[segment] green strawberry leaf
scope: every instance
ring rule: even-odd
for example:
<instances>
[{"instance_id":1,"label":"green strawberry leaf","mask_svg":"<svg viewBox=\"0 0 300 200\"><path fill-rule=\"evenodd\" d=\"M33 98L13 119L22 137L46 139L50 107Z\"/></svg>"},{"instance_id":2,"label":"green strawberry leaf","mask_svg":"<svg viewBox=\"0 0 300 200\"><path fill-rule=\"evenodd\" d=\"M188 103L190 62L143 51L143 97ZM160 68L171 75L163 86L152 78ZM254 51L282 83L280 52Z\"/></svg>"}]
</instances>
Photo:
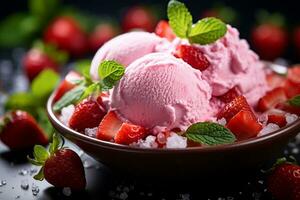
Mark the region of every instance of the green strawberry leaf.
<instances>
[{"instance_id":1,"label":"green strawberry leaf","mask_svg":"<svg viewBox=\"0 0 300 200\"><path fill-rule=\"evenodd\" d=\"M100 65L98 69L98 74L102 81L102 88L106 90L111 89L122 77L124 75L125 69L122 65L114 61L103 61Z\"/></svg>"},{"instance_id":2,"label":"green strawberry leaf","mask_svg":"<svg viewBox=\"0 0 300 200\"><path fill-rule=\"evenodd\" d=\"M84 93L86 89L86 87L81 85L78 85L78 86L69 91L63 95L63 96L59 101L54 104L53 109L56 112L60 111L62 108L74 103L78 101Z\"/></svg>"},{"instance_id":3,"label":"green strawberry leaf","mask_svg":"<svg viewBox=\"0 0 300 200\"><path fill-rule=\"evenodd\" d=\"M197 43L203 45L212 43L219 39L225 35L227 31L227 27L225 23L224 24L221 20L211 17L207 18L205 18L198 21L192 28L188 36L190 43Z\"/></svg>"},{"instance_id":4,"label":"green strawberry leaf","mask_svg":"<svg viewBox=\"0 0 300 200\"><path fill-rule=\"evenodd\" d=\"M210 145L216 145L233 143L236 139L233 133L229 130L223 126L216 123L210 122L200 122L192 125L187 129L186 133L186 137L190 140L203 144Z\"/></svg>"},{"instance_id":5,"label":"green strawberry leaf","mask_svg":"<svg viewBox=\"0 0 300 200\"><path fill-rule=\"evenodd\" d=\"M34 115L36 106L42 105L41 104L41 102L37 100L37 99L33 94L24 92L18 92L20 93L15 93L9 96L4 105L6 111L11 110L16 110L18 109L26 111Z\"/></svg>"},{"instance_id":6,"label":"green strawberry leaf","mask_svg":"<svg viewBox=\"0 0 300 200\"><path fill-rule=\"evenodd\" d=\"M288 103L292 106L296 107L300 107L300 95L298 95L294 97L293 98L288 100Z\"/></svg>"},{"instance_id":7,"label":"green strawberry leaf","mask_svg":"<svg viewBox=\"0 0 300 200\"><path fill-rule=\"evenodd\" d=\"M184 4L180 2L175 0L171 0L168 5L167 12L169 23L173 31L178 37L183 38L187 38L188 35L192 25L192 16Z\"/></svg>"},{"instance_id":8,"label":"green strawberry leaf","mask_svg":"<svg viewBox=\"0 0 300 200\"><path fill-rule=\"evenodd\" d=\"M35 174L33 178L36 180L43 181L44 179L44 167L41 167L41 168L37 174L36 175Z\"/></svg>"},{"instance_id":9,"label":"green strawberry leaf","mask_svg":"<svg viewBox=\"0 0 300 200\"><path fill-rule=\"evenodd\" d=\"M50 122L45 109L44 107L38 107L36 110L37 115L36 118L37 121L39 125L40 125L47 135L49 139L51 139L54 131L55 130L51 123Z\"/></svg>"},{"instance_id":10,"label":"green strawberry leaf","mask_svg":"<svg viewBox=\"0 0 300 200\"><path fill-rule=\"evenodd\" d=\"M33 95L37 98L41 100L46 101L48 97L55 88L57 85L60 79L59 75L55 72L52 70L50 70L46 69L48 70L43 70L33 81L31 85L31 90Z\"/></svg>"},{"instance_id":11,"label":"green strawberry leaf","mask_svg":"<svg viewBox=\"0 0 300 200\"><path fill-rule=\"evenodd\" d=\"M49 147L50 156L51 155L53 155L60 147L61 143L60 136L58 136L55 132L53 135L52 142Z\"/></svg>"},{"instance_id":12,"label":"green strawberry leaf","mask_svg":"<svg viewBox=\"0 0 300 200\"><path fill-rule=\"evenodd\" d=\"M39 162L44 162L49 158L49 154L45 147L44 147L40 145L36 145L34 146L34 150L33 154L36 161L37 160Z\"/></svg>"},{"instance_id":13,"label":"green strawberry leaf","mask_svg":"<svg viewBox=\"0 0 300 200\"><path fill-rule=\"evenodd\" d=\"M38 166L43 166L44 164L44 162L38 161L35 159L33 159L28 156L27 155L27 160L32 164Z\"/></svg>"}]
</instances>

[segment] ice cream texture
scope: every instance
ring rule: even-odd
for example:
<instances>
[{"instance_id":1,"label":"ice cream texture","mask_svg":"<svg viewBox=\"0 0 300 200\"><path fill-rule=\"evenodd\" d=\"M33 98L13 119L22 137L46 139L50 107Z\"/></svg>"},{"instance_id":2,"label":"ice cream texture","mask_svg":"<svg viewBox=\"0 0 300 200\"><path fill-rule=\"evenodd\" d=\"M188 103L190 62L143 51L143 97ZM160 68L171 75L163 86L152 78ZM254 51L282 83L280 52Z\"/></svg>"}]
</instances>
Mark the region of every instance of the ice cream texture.
<instances>
[{"instance_id":1,"label":"ice cream texture","mask_svg":"<svg viewBox=\"0 0 300 200\"><path fill-rule=\"evenodd\" d=\"M159 38L155 34L142 32L133 32L124 34L117 37L106 43L103 47L99 49L93 60L90 72L93 78L98 79L97 70L99 65L102 60L116 60L126 67L125 74L113 90L110 97L110 109L115 110L122 120L146 127L155 132L177 128L184 130L193 123L213 119L217 113L225 104L217 98L236 86L246 98L251 106L255 106L260 98L265 94L268 88L265 78L264 66L257 55L250 49L248 43L244 40L239 38L239 32L234 28L227 24L227 32L224 37L211 44L207 45L190 44L197 46L207 58L210 64L208 68L202 72L194 68L179 58L173 56L177 46L181 44L189 44L188 40L177 38L171 42L165 39Z\"/></svg>"}]
</instances>

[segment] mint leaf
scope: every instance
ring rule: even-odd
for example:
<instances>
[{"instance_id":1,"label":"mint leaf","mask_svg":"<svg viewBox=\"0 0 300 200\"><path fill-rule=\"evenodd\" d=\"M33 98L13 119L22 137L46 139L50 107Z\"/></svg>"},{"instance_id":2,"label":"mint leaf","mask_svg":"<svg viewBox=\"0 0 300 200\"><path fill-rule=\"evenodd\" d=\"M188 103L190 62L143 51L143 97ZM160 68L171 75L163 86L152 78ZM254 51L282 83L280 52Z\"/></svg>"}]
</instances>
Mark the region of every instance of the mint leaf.
<instances>
[{"instance_id":1,"label":"mint leaf","mask_svg":"<svg viewBox=\"0 0 300 200\"><path fill-rule=\"evenodd\" d=\"M102 81L103 87L103 89L107 90L112 88L122 77L124 75L125 69L122 65L114 61L103 61L100 65L98 69L98 74Z\"/></svg>"},{"instance_id":2,"label":"mint leaf","mask_svg":"<svg viewBox=\"0 0 300 200\"><path fill-rule=\"evenodd\" d=\"M31 90L33 95L38 98L42 100L46 100L53 90L54 90L58 83L60 79L59 75L55 72L52 70L43 70L33 81L31 85Z\"/></svg>"},{"instance_id":3,"label":"mint leaf","mask_svg":"<svg viewBox=\"0 0 300 200\"><path fill-rule=\"evenodd\" d=\"M6 111L9 110L16 110L18 109L26 111L34 115L36 106L40 105L41 103L37 100L35 96L30 93L22 92L18 92L20 93L15 93L9 96L4 105Z\"/></svg>"},{"instance_id":4,"label":"mint leaf","mask_svg":"<svg viewBox=\"0 0 300 200\"><path fill-rule=\"evenodd\" d=\"M215 145L233 143L236 139L233 133L229 130L223 126L212 122L200 122L192 125L187 129L186 133L186 137L192 141L208 145Z\"/></svg>"},{"instance_id":5,"label":"mint leaf","mask_svg":"<svg viewBox=\"0 0 300 200\"><path fill-rule=\"evenodd\" d=\"M40 145L35 145L34 148L34 153L33 151L34 157L35 159L40 162L44 162L48 159L49 155L49 154L45 147L44 147Z\"/></svg>"},{"instance_id":6,"label":"mint leaf","mask_svg":"<svg viewBox=\"0 0 300 200\"><path fill-rule=\"evenodd\" d=\"M197 43L203 45L212 43L219 39L225 35L227 31L227 27L225 23L224 24L221 20L211 17L207 18L205 18L198 21L192 28L188 36L190 43Z\"/></svg>"},{"instance_id":7,"label":"mint leaf","mask_svg":"<svg viewBox=\"0 0 300 200\"><path fill-rule=\"evenodd\" d=\"M96 91L99 91L100 89L100 85L98 83L94 83L92 84L86 88L83 94L80 99L80 101L86 98Z\"/></svg>"},{"instance_id":8,"label":"mint leaf","mask_svg":"<svg viewBox=\"0 0 300 200\"><path fill-rule=\"evenodd\" d=\"M178 37L183 38L187 38L188 35L192 25L192 17L190 13L184 4L180 2L175 0L171 0L168 5L167 12L169 23L173 31Z\"/></svg>"},{"instance_id":9,"label":"mint leaf","mask_svg":"<svg viewBox=\"0 0 300 200\"><path fill-rule=\"evenodd\" d=\"M300 95L298 95L294 97L293 98L288 100L288 103L292 106L296 107L300 107Z\"/></svg>"},{"instance_id":10,"label":"mint leaf","mask_svg":"<svg viewBox=\"0 0 300 200\"><path fill-rule=\"evenodd\" d=\"M80 85L65 93L64 95L59 101L54 104L53 109L56 112L60 111L62 108L67 106L76 102L80 99L84 92L86 88L85 86Z\"/></svg>"}]
</instances>

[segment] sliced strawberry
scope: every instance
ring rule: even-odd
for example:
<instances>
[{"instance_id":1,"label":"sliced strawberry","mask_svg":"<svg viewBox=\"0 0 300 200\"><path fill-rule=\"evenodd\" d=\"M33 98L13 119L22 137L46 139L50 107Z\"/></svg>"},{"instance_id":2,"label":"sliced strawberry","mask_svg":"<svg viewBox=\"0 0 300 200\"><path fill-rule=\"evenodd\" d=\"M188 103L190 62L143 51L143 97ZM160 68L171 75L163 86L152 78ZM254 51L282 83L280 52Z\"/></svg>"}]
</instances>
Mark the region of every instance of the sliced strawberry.
<instances>
[{"instance_id":1,"label":"sliced strawberry","mask_svg":"<svg viewBox=\"0 0 300 200\"><path fill-rule=\"evenodd\" d=\"M66 92L72 89L76 86L75 81L82 79L82 78L79 73L78 73L74 71L70 71L66 76L64 80L62 81L58 87L58 88L54 97L54 102L58 101Z\"/></svg>"},{"instance_id":2,"label":"sliced strawberry","mask_svg":"<svg viewBox=\"0 0 300 200\"><path fill-rule=\"evenodd\" d=\"M176 38L176 36L173 31L170 27L168 22L165 20L161 20L157 25L155 31L156 35L160 36L160 37L168 39L170 41L171 41Z\"/></svg>"},{"instance_id":3,"label":"sliced strawberry","mask_svg":"<svg viewBox=\"0 0 300 200\"><path fill-rule=\"evenodd\" d=\"M288 73L287 78L294 83L299 84L300 84L300 65L295 65L288 69Z\"/></svg>"},{"instance_id":4,"label":"sliced strawberry","mask_svg":"<svg viewBox=\"0 0 300 200\"><path fill-rule=\"evenodd\" d=\"M146 135L146 130L144 127L127 123L123 123L121 127L115 136L114 139L116 143L129 145L130 144L134 142L136 142L140 139L143 139Z\"/></svg>"},{"instance_id":5,"label":"sliced strawberry","mask_svg":"<svg viewBox=\"0 0 300 200\"><path fill-rule=\"evenodd\" d=\"M276 88L266 93L266 95L259 100L258 105L258 110L262 111L263 112L268 110L272 108L278 104L278 103L286 101L287 99L285 92L283 88Z\"/></svg>"},{"instance_id":6,"label":"sliced strawberry","mask_svg":"<svg viewBox=\"0 0 300 200\"><path fill-rule=\"evenodd\" d=\"M287 124L285 114L283 113L272 113L268 114L268 121L266 122L271 123L277 124L279 127L283 127Z\"/></svg>"},{"instance_id":7,"label":"sliced strawberry","mask_svg":"<svg viewBox=\"0 0 300 200\"><path fill-rule=\"evenodd\" d=\"M118 132L122 125L122 121L119 119L114 111L110 111L105 115L98 128L97 135L96 137L101 140L104 140L109 141L113 140L115 136Z\"/></svg>"},{"instance_id":8,"label":"sliced strawberry","mask_svg":"<svg viewBox=\"0 0 300 200\"><path fill-rule=\"evenodd\" d=\"M275 106L276 108L284 111L290 113L298 115L300 115L300 107L291 106L290 104L286 102L281 102L283 103L280 103Z\"/></svg>"},{"instance_id":9,"label":"sliced strawberry","mask_svg":"<svg viewBox=\"0 0 300 200\"><path fill-rule=\"evenodd\" d=\"M221 100L221 101L225 103L229 103L233 100L240 95L240 92L237 86L234 87L227 92L218 98Z\"/></svg>"},{"instance_id":10,"label":"sliced strawberry","mask_svg":"<svg viewBox=\"0 0 300 200\"><path fill-rule=\"evenodd\" d=\"M238 140L242 140L250 138L257 136L257 135L262 128L262 126L253 115L253 113L247 110L242 110L238 113L230 120L226 126L229 129L234 133Z\"/></svg>"},{"instance_id":11,"label":"sliced strawberry","mask_svg":"<svg viewBox=\"0 0 300 200\"><path fill-rule=\"evenodd\" d=\"M186 62L192 66L193 68L198 69L202 71L208 68L210 65L209 61L207 59L200 49L195 46L187 45L179 45L176 50L175 55L176 57L181 58Z\"/></svg>"},{"instance_id":12,"label":"sliced strawberry","mask_svg":"<svg viewBox=\"0 0 300 200\"><path fill-rule=\"evenodd\" d=\"M299 94L300 94L300 84L295 83L290 80L289 81L288 79L284 81L284 83L283 87L288 98L291 98Z\"/></svg>"},{"instance_id":13,"label":"sliced strawberry","mask_svg":"<svg viewBox=\"0 0 300 200\"><path fill-rule=\"evenodd\" d=\"M96 101L92 100L85 100L76 106L73 114L70 119L69 124L69 126L73 129L81 132L85 130L87 128L91 128L98 127L99 124L106 113L105 111Z\"/></svg>"},{"instance_id":14,"label":"sliced strawberry","mask_svg":"<svg viewBox=\"0 0 300 200\"><path fill-rule=\"evenodd\" d=\"M248 103L245 97L243 96L239 96L237 97L229 103L225 105L225 107L218 113L217 117L218 119L225 118L227 122L234 116L239 112L242 110L246 110L252 113L254 117L254 114L251 109L251 108Z\"/></svg>"},{"instance_id":15,"label":"sliced strawberry","mask_svg":"<svg viewBox=\"0 0 300 200\"><path fill-rule=\"evenodd\" d=\"M279 87L282 87L283 86L286 79L284 76L274 73L269 73L271 74L267 74L266 77L267 82L269 87L272 89Z\"/></svg>"}]
</instances>

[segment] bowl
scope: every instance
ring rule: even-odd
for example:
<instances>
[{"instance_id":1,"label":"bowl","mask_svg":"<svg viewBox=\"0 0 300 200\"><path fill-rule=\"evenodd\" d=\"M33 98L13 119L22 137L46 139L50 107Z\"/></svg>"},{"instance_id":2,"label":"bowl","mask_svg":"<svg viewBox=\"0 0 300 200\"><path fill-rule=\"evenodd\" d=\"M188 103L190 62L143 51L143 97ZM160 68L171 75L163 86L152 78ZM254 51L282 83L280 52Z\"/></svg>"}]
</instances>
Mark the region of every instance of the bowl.
<instances>
[{"instance_id":1,"label":"bowl","mask_svg":"<svg viewBox=\"0 0 300 200\"><path fill-rule=\"evenodd\" d=\"M266 135L230 144L210 147L191 147L184 149L147 149L118 144L100 140L87 136L69 128L62 123L55 114L52 109L54 92L47 101L47 110L49 118L55 129L62 135L81 148L85 152L92 157L103 164L114 170L120 171L139 176L148 176L183 177L189 174L198 175L198 177L221 176L235 172L255 169L261 166L268 161L279 156L290 139L296 136L300 129L300 121L299 119L283 128Z\"/></svg>"}]
</instances>

